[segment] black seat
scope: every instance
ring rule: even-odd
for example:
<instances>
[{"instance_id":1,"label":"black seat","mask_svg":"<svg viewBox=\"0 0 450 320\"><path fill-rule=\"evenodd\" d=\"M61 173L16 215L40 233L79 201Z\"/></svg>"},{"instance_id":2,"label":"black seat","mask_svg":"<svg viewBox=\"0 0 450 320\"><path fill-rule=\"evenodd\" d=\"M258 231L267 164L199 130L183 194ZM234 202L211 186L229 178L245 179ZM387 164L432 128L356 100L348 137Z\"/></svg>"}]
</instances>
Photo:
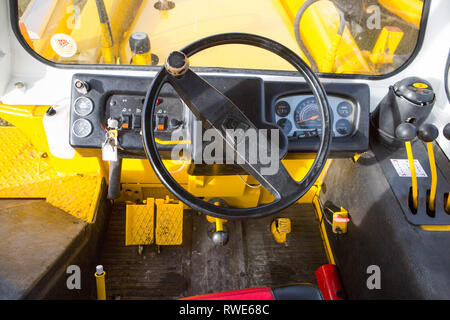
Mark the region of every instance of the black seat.
<instances>
[{"instance_id":1,"label":"black seat","mask_svg":"<svg viewBox=\"0 0 450 320\"><path fill-rule=\"evenodd\" d=\"M320 290L315 286L307 284L303 284L299 285L295 285L275 288L272 288L272 292L275 300L324 300Z\"/></svg>"}]
</instances>

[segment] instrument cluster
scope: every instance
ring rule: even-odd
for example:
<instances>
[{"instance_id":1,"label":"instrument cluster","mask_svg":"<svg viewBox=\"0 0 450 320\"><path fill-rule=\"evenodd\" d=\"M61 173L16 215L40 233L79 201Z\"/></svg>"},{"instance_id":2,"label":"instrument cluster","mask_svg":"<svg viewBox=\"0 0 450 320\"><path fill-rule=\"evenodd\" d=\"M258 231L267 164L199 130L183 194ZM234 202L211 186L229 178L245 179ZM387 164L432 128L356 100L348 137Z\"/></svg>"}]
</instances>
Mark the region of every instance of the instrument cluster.
<instances>
[{"instance_id":1,"label":"instrument cluster","mask_svg":"<svg viewBox=\"0 0 450 320\"><path fill-rule=\"evenodd\" d=\"M290 140L317 137L321 135L321 115L315 97L307 94L301 94L297 95L291 95L282 97L276 100L274 108L275 116L275 121L285 133ZM351 136L355 129L355 123L357 109L351 100L336 96L329 95L328 98L331 109L331 115L333 127L333 137L338 138Z\"/></svg>"}]
</instances>

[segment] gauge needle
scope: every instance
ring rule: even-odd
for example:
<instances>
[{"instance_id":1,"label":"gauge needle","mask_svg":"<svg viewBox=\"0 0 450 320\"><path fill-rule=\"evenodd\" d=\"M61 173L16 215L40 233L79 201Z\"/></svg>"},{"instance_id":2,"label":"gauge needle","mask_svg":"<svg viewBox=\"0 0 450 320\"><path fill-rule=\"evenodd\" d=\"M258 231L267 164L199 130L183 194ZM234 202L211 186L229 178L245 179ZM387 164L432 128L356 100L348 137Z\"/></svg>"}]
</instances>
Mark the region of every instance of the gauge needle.
<instances>
[{"instance_id":1,"label":"gauge needle","mask_svg":"<svg viewBox=\"0 0 450 320\"><path fill-rule=\"evenodd\" d=\"M317 115L313 116L309 118L302 120L298 121L297 124L299 124L307 121L314 120L320 117L318 116L320 115Z\"/></svg>"}]
</instances>

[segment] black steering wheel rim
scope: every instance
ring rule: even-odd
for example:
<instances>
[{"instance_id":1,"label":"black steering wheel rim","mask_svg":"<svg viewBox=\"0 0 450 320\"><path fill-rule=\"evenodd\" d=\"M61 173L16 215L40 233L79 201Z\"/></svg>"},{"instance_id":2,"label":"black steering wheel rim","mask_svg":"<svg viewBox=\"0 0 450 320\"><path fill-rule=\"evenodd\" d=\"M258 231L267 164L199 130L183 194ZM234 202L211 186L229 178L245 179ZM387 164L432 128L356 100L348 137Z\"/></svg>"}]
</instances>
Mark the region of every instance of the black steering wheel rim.
<instances>
[{"instance_id":1,"label":"black steering wheel rim","mask_svg":"<svg viewBox=\"0 0 450 320\"><path fill-rule=\"evenodd\" d=\"M233 208L216 206L194 196L177 183L165 167L158 152L153 129L155 104L163 85L167 82L168 74L163 66L152 82L147 93L144 105L142 121L144 150L156 174L163 184L180 200L193 209L208 215L225 219L248 219L265 217L285 209L303 196L310 188L320 175L328 157L331 141L331 128L332 128L329 104L325 91L318 78L304 61L294 52L282 45L270 39L260 36L243 33L227 33L206 37L191 44L181 50L187 57L211 47L228 44L243 44L265 49L283 58L296 68L307 82L318 103L322 121L322 132L319 147L314 162L303 180L298 183L298 192L293 193L279 201L251 208Z\"/></svg>"}]
</instances>

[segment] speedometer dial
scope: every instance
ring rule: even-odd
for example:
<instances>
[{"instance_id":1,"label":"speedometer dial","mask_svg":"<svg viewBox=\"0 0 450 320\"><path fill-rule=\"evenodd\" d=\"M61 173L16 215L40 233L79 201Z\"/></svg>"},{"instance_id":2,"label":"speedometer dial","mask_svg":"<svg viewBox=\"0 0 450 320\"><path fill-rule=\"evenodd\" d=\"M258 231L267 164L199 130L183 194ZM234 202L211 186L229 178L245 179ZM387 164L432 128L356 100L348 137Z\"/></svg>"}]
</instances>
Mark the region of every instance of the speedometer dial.
<instances>
[{"instance_id":1,"label":"speedometer dial","mask_svg":"<svg viewBox=\"0 0 450 320\"><path fill-rule=\"evenodd\" d=\"M303 100L297 106L294 113L294 119L296 127L299 129L298 135L302 136L311 137L318 136L321 131L321 118L319 110L315 98L311 97Z\"/></svg>"}]
</instances>

